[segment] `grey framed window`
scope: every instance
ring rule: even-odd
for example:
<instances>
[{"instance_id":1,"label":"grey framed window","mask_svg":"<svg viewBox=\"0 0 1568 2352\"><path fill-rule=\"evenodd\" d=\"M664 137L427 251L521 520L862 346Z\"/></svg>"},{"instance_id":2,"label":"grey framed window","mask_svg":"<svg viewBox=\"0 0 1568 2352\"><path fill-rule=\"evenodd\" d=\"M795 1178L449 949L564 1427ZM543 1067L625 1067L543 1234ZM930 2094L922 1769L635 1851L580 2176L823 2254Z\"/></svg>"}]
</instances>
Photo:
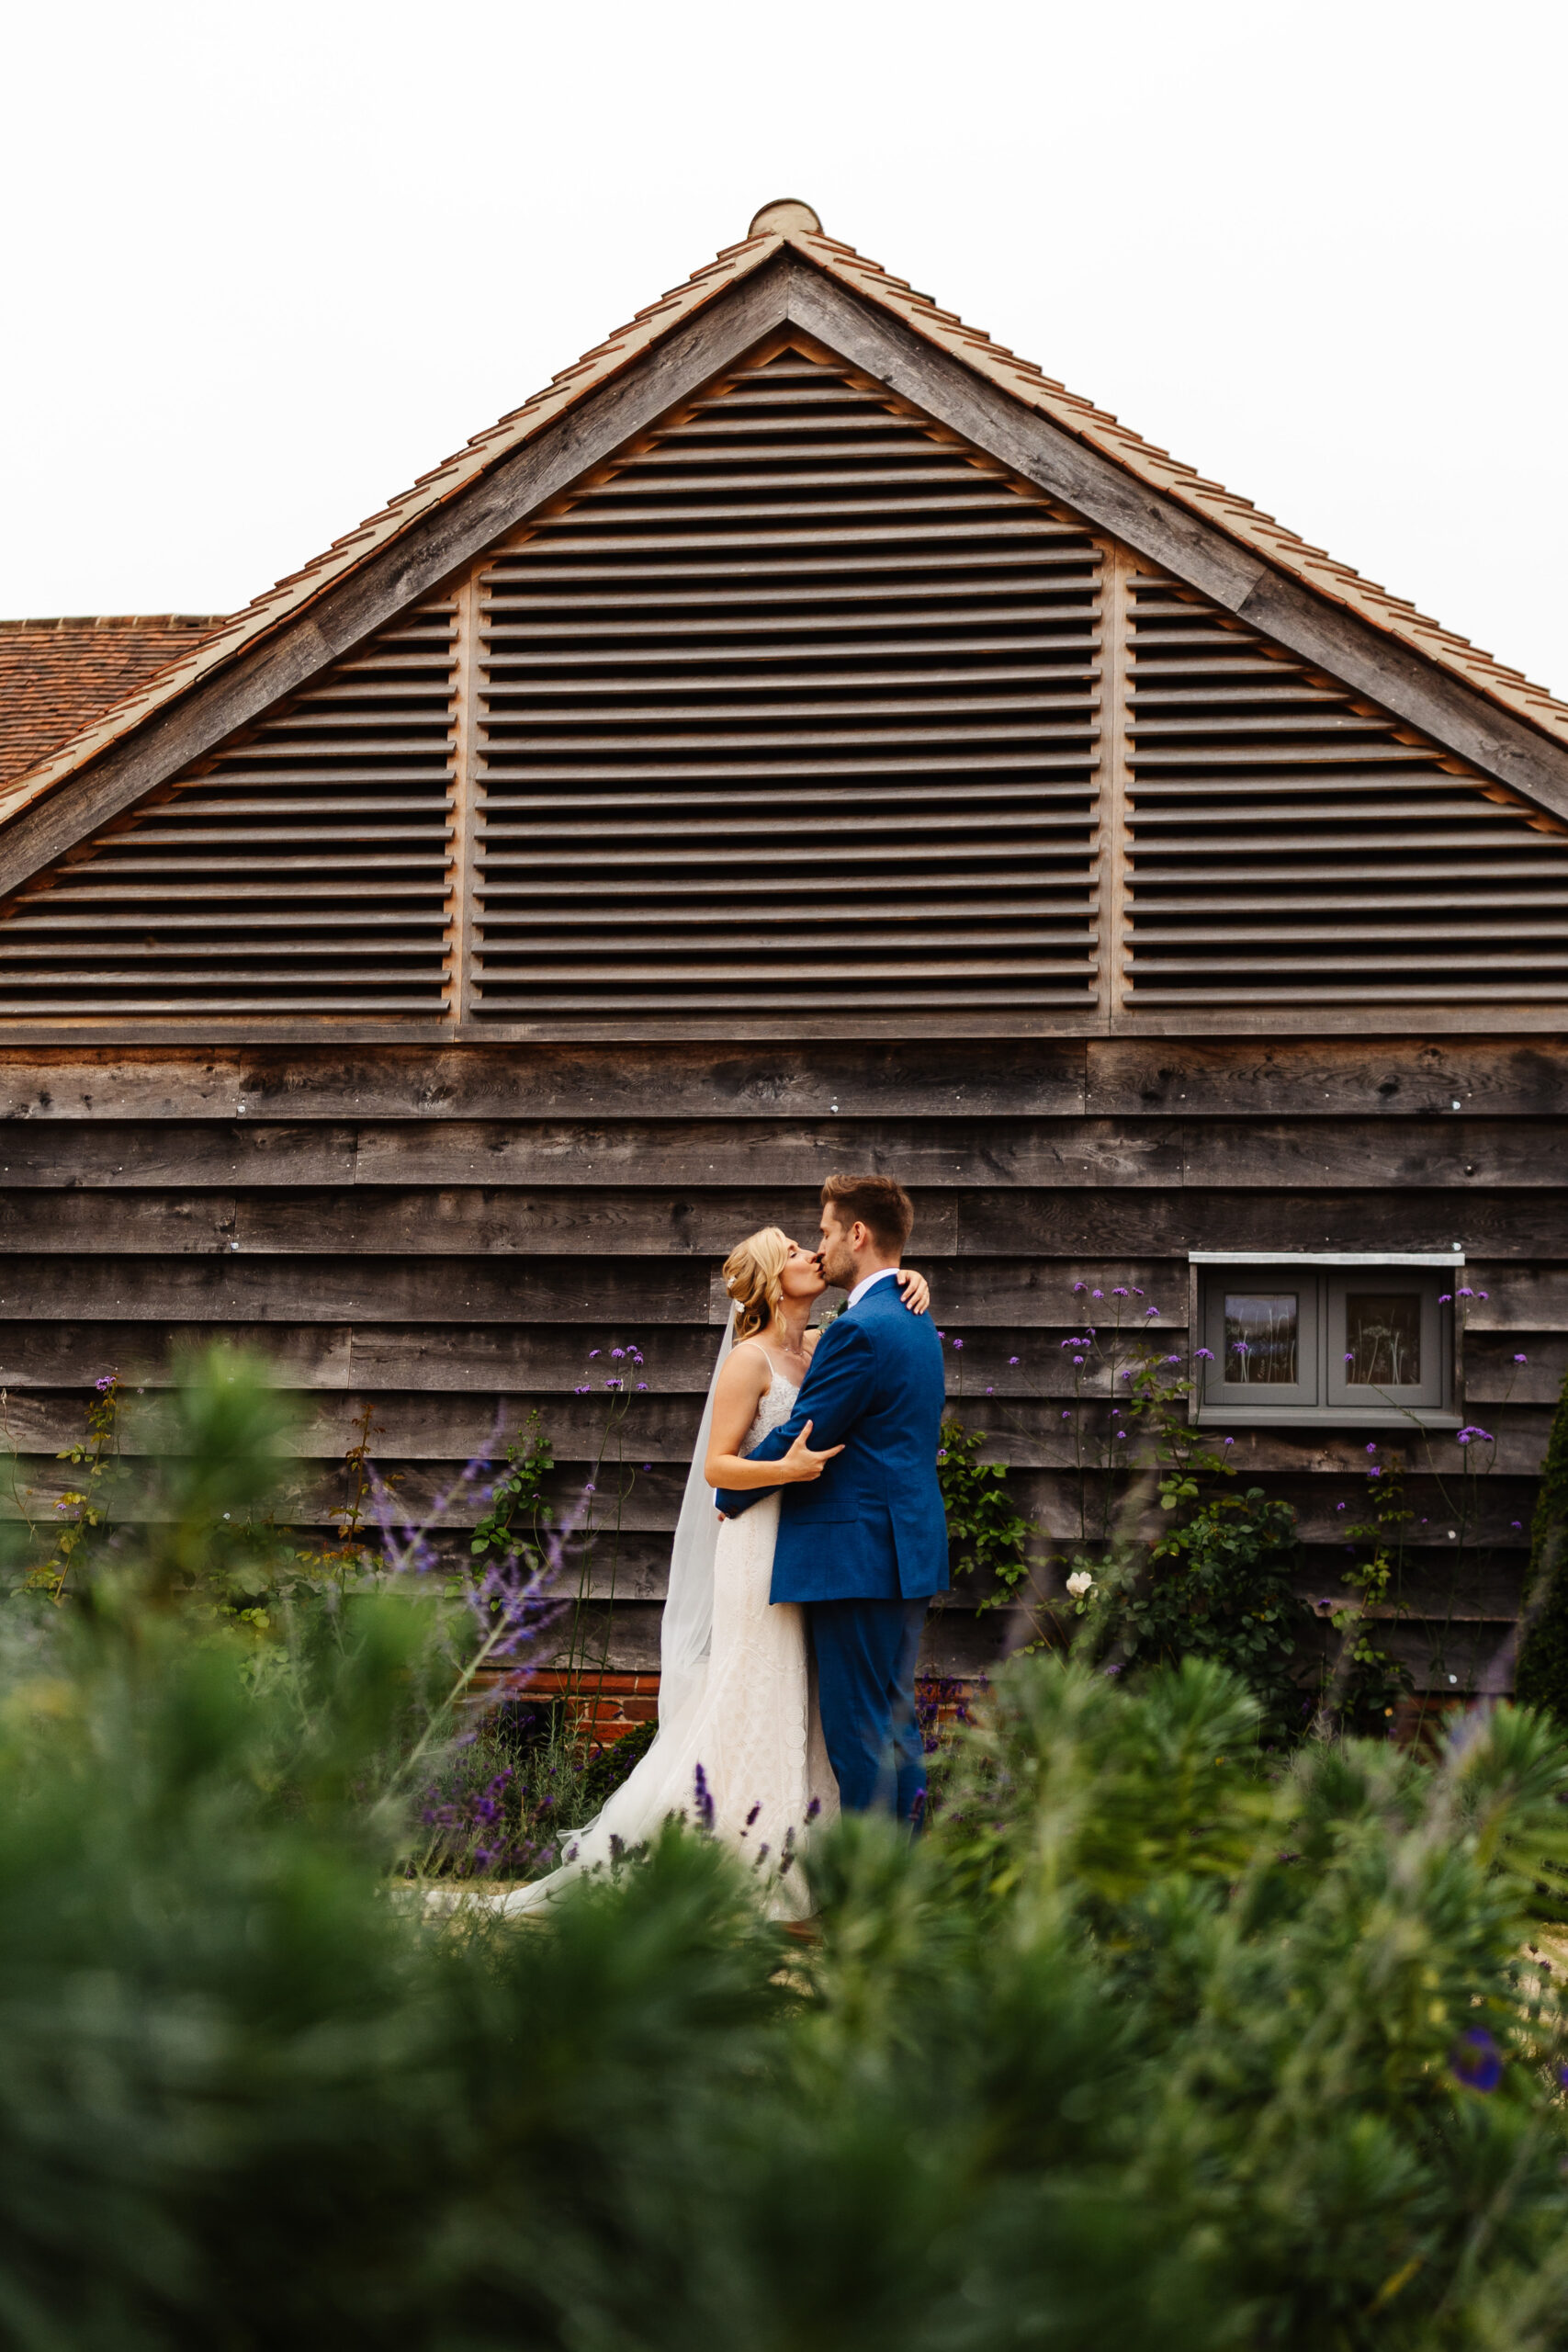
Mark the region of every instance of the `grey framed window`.
<instances>
[{"instance_id":1,"label":"grey framed window","mask_svg":"<svg viewBox=\"0 0 1568 2352\"><path fill-rule=\"evenodd\" d=\"M1458 1386L1451 1294L1463 1277L1463 1259L1413 1254L1388 1257L1298 1254L1251 1258L1215 1252L1193 1254L1192 1325L1197 1337L1195 1409L1200 1423L1242 1425L1328 1422L1342 1426L1460 1425L1454 1408Z\"/></svg>"}]
</instances>

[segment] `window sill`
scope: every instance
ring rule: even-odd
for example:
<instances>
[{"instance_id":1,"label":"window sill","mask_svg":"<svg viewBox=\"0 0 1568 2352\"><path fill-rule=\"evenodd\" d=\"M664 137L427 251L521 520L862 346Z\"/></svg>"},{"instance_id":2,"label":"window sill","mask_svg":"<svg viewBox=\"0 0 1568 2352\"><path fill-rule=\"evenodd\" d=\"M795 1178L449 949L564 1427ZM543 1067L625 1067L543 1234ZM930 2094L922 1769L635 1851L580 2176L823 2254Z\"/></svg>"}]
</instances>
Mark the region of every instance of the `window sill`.
<instances>
[{"instance_id":1,"label":"window sill","mask_svg":"<svg viewBox=\"0 0 1568 2352\"><path fill-rule=\"evenodd\" d=\"M1408 1430L1415 1426L1434 1433L1452 1433L1466 1425L1462 1415L1433 1408L1326 1408L1315 1406L1241 1407L1201 1407L1194 1416L1194 1426L1201 1430L1209 1428L1228 1429L1296 1428L1321 1430Z\"/></svg>"}]
</instances>

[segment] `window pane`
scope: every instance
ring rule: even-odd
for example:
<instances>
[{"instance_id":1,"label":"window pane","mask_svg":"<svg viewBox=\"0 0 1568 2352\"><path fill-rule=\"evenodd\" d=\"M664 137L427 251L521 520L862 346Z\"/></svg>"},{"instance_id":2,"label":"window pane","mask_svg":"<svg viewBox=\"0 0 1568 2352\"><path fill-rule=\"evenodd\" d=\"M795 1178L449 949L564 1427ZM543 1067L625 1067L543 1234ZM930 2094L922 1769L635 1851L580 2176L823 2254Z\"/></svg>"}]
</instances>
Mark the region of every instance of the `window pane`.
<instances>
[{"instance_id":1,"label":"window pane","mask_svg":"<svg viewBox=\"0 0 1568 2352\"><path fill-rule=\"evenodd\" d=\"M1226 1294L1224 1304L1224 1380L1253 1385L1295 1385L1298 1381L1299 1306L1297 1295Z\"/></svg>"},{"instance_id":2,"label":"window pane","mask_svg":"<svg viewBox=\"0 0 1568 2352\"><path fill-rule=\"evenodd\" d=\"M1421 1300L1417 1292L1351 1295L1347 1297L1346 1377L1348 1384L1388 1386L1414 1385L1421 1379L1420 1339Z\"/></svg>"}]
</instances>

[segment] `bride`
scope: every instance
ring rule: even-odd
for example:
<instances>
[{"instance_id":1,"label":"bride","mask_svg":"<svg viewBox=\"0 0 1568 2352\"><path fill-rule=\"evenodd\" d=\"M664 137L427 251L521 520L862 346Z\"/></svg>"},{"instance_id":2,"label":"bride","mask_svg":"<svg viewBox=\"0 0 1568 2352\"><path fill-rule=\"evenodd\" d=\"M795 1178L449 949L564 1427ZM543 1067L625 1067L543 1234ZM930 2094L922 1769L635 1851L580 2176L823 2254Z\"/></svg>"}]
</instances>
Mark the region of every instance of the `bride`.
<instances>
[{"instance_id":1,"label":"bride","mask_svg":"<svg viewBox=\"0 0 1568 2352\"><path fill-rule=\"evenodd\" d=\"M536 1909L555 1898L573 1879L647 1839L671 1813L695 1818L750 1860L769 1883L772 1908L786 1914L804 1907L804 1892L789 1869L811 1822L838 1815L838 1791L822 1738L803 1610L769 1600L780 1503L776 1492L737 1519L719 1520L711 1490L814 1481L840 1447L818 1453L809 1448L810 1422L781 1460L754 1467L747 1459L767 1432L789 1418L818 1335L807 1325L825 1285L816 1257L774 1227L764 1227L736 1247L723 1267L732 1308L708 1396L676 1532L661 1633L659 1729L652 1746L593 1822L563 1838L563 1864L545 1879L513 1891L502 1906L510 1914ZM924 1314L930 1291L922 1276L902 1268L897 1276L908 1308Z\"/></svg>"}]
</instances>

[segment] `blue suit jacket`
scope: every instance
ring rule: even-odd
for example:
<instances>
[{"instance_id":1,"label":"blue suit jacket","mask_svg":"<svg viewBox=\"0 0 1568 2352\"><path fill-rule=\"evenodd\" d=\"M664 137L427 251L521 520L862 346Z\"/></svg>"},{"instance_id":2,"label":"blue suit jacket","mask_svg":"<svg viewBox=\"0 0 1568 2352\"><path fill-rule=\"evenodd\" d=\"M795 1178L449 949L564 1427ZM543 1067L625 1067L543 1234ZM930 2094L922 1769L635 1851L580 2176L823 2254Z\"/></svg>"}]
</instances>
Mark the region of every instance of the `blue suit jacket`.
<instances>
[{"instance_id":1,"label":"blue suit jacket","mask_svg":"<svg viewBox=\"0 0 1568 2352\"><path fill-rule=\"evenodd\" d=\"M942 1345L929 1316L916 1317L904 1306L897 1283L882 1280L822 1332L791 1418L763 1439L750 1459L774 1462L786 1453L807 1419L813 1422L811 1449L844 1446L817 1481L784 1487L771 1596L773 1602L928 1597L949 1587L948 1541L935 1460L945 1395ZM777 1488L719 1491L718 1509L733 1517Z\"/></svg>"}]
</instances>

